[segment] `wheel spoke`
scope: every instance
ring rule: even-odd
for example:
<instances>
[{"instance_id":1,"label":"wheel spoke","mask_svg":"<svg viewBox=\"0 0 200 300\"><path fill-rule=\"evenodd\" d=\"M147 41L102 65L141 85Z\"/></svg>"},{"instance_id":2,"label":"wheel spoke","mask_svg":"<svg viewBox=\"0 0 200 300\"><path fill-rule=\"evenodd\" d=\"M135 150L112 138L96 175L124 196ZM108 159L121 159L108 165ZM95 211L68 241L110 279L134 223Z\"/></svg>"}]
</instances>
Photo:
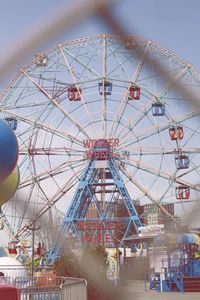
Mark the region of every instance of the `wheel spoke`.
<instances>
[{"instance_id":1,"label":"wheel spoke","mask_svg":"<svg viewBox=\"0 0 200 300\"><path fill-rule=\"evenodd\" d=\"M26 149L28 148L20 148L19 151L19 155L28 155L26 154L35 155L55 155L66 156L70 151L70 155L73 156L79 156L84 154L84 152L83 150L79 150L71 148L64 147L54 148L39 148L33 147L35 148L30 149L32 148Z\"/></svg>"},{"instance_id":2,"label":"wheel spoke","mask_svg":"<svg viewBox=\"0 0 200 300\"><path fill-rule=\"evenodd\" d=\"M73 81L73 83L75 86L80 96L80 89L77 82L74 70L73 70L68 61L65 54L63 49L61 45L59 45L60 50L62 54L68 70L69 71ZM89 111L85 102L84 103L83 95L81 95L80 98L82 103L87 116L88 116L90 123L95 133L97 134L97 132L91 117L91 115ZM81 131L83 130L82 128ZM78 126L80 126L79 124Z\"/></svg>"},{"instance_id":3,"label":"wheel spoke","mask_svg":"<svg viewBox=\"0 0 200 300\"><path fill-rule=\"evenodd\" d=\"M102 232L109 233L112 237L114 231L106 228L109 222L122 222L123 226L117 239L122 245L124 236L134 233L132 229L141 226L140 220L137 216L137 205L149 205L150 209L139 217L143 218L157 210L175 224L187 211L186 202L191 204L187 207L192 207L192 202L198 200L200 189L198 180L200 173L199 158L200 154L199 139L200 132L199 117L199 103L194 101L200 93L200 76L190 64L170 51L150 41L138 37L101 34L60 44L46 52L38 55L18 73L1 94L0 118L7 122L14 131L18 141L19 157L17 165L20 171L20 182L17 192L2 208L15 236L21 238L30 237L30 227L36 223L43 226L46 213L56 235L62 238L62 234L68 234L65 229L73 231L80 241L82 236L77 226L77 222L91 220L89 211L94 209L96 214L93 219L103 226ZM58 220L63 222L60 236L52 221ZM44 235L48 236L48 229L45 224L37 238L41 240ZM131 219L119 210L125 205L128 212L133 212ZM159 101L163 110L158 114L154 109ZM169 213L166 204L174 204L174 213ZM154 220L149 218L144 223L153 224ZM98 230L94 229L94 237L98 238ZM177 206L179 202L182 206L182 212Z\"/></svg>"},{"instance_id":4,"label":"wheel spoke","mask_svg":"<svg viewBox=\"0 0 200 300\"><path fill-rule=\"evenodd\" d=\"M70 135L65 132L64 132L53 127L48 125L46 125L40 122L29 117L23 116L13 112L6 110L2 108L0 108L0 111L5 113L10 116L15 117L15 118L25 122L33 126L35 126L38 128L44 129L46 131L52 133L54 133L59 136L66 139L66 138L70 140L71 141L75 142L79 145L81 144L82 146L82 141L70 134Z\"/></svg>"},{"instance_id":5,"label":"wheel spoke","mask_svg":"<svg viewBox=\"0 0 200 300\"><path fill-rule=\"evenodd\" d=\"M165 130L170 128L174 122L173 118L170 123L169 121L162 123L161 123L157 126L154 125L148 128L146 128L143 130L141 130L138 132L135 131L134 134L138 138L132 141L134 142L130 142L130 136L127 140L128 135L133 132L131 131L135 128L133 126L129 127L130 132L123 137L120 141L121 144L127 147L133 145L139 141L141 141L158 134ZM186 121L194 118L200 115L199 111L195 112L192 111L188 113L182 116L182 115L177 117L175 122L176 126L180 125Z\"/></svg>"},{"instance_id":6,"label":"wheel spoke","mask_svg":"<svg viewBox=\"0 0 200 300\"><path fill-rule=\"evenodd\" d=\"M145 163L142 162L138 160L134 160L133 158L128 158L124 156L124 158L122 155L123 160L125 160L127 164L133 166L138 169L140 169L148 173L159 177L163 179L165 179L169 182L173 181L171 182L177 183L184 186L188 186L192 189L199 191L200 191L200 187L197 187L193 184L187 181L183 180L178 177L176 173L174 174L170 174L166 172L156 169L150 166L149 164Z\"/></svg>"},{"instance_id":7,"label":"wheel spoke","mask_svg":"<svg viewBox=\"0 0 200 300\"><path fill-rule=\"evenodd\" d=\"M59 103L55 100L32 78L22 69L21 68L21 72L38 88L41 92L43 94L47 97L50 102L62 112L65 117L83 133L86 138L90 139L89 135L87 133L84 129L73 117L69 115L69 113L64 110Z\"/></svg>"},{"instance_id":8,"label":"wheel spoke","mask_svg":"<svg viewBox=\"0 0 200 300\"><path fill-rule=\"evenodd\" d=\"M63 49L64 47L64 51L71 57L76 61L87 70L91 73L98 79L100 76L100 74L95 71L97 70L92 69L94 68L89 67L89 62L87 65L79 58L72 54L72 52L68 50L68 49L61 45L59 47ZM90 60L92 59L94 54L95 54L96 48L94 52L92 56L91 54L91 58Z\"/></svg>"},{"instance_id":9,"label":"wheel spoke","mask_svg":"<svg viewBox=\"0 0 200 300\"><path fill-rule=\"evenodd\" d=\"M70 166L76 167L82 165L84 161L80 160L69 160L71 161L66 161L63 163L55 167L40 173L36 175L30 176L30 178L23 179L25 180L21 182L20 181L19 189L21 189L25 187L30 186L35 182L42 181L51 177L53 177L60 174L65 173L67 169L66 168Z\"/></svg>"},{"instance_id":10,"label":"wheel spoke","mask_svg":"<svg viewBox=\"0 0 200 300\"><path fill-rule=\"evenodd\" d=\"M113 119L111 126L110 132L113 132L113 128L116 121L117 121L117 125L114 131L114 135L117 130L119 126L119 124L122 118L126 108L128 101L128 97L127 99L129 89L131 85L134 81L134 84L137 80L142 67L147 54L149 49L149 42L148 42L143 55L136 68L136 70L135 70L131 80L126 91L125 92L124 96L120 105L119 109L116 113Z\"/></svg>"},{"instance_id":11,"label":"wheel spoke","mask_svg":"<svg viewBox=\"0 0 200 300\"><path fill-rule=\"evenodd\" d=\"M167 94L169 90L173 87L184 77L188 70L188 69L192 66L188 65L182 70L168 83L166 85L158 94L151 97L150 100L150 102L151 104L154 99L161 99ZM146 113L146 108L145 110L141 109L139 114L142 113L144 114L138 119L137 120L136 116L132 116L131 120L130 117L120 130L118 134L118 137L119 139L120 135L123 131L128 125L132 127L130 128L134 128L146 115L150 110L150 108ZM135 121L133 122L132 123L132 118Z\"/></svg>"},{"instance_id":12,"label":"wheel spoke","mask_svg":"<svg viewBox=\"0 0 200 300\"><path fill-rule=\"evenodd\" d=\"M106 103L106 95L105 90L106 72L106 37L107 36L103 35L103 43L102 60L103 64L102 65L102 98L102 131L104 135L104 139L106 136Z\"/></svg>"},{"instance_id":13,"label":"wheel spoke","mask_svg":"<svg viewBox=\"0 0 200 300\"><path fill-rule=\"evenodd\" d=\"M123 169L121 169L121 171L134 185L138 188L150 199L152 203L156 204L164 213L165 214L169 217L177 224L179 224L175 217L169 213L162 205L160 202L160 200L155 198L154 196L139 183L138 183L132 175L125 170Z\"/></svg>"},{"instance_id":14,"label":"wheel spoke","mask_svg":"<svg viewBox=\"0 0 200 300\"><path fill-rule=\"evenodd\" d=\"M19 237L32 227L34 223L56 203L63 195L64 194L68 192L78 181L79 179L78 175L83 171L83 169L82 167L80 171L79 169L76 173L76 177L75 178L74 174L68 179L67 183L64 184L52 197L49 201L49 205L46 205L40 209L34 217L16 233L15 237Z\"/></svg>"}]
</instances>

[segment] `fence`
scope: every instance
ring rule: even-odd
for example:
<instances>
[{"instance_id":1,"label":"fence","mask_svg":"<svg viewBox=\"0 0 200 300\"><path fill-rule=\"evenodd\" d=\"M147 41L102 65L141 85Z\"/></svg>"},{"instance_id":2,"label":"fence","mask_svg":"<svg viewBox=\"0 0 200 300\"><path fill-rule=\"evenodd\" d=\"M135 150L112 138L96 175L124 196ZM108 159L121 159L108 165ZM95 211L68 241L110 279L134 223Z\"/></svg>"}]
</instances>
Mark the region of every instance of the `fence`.
<instances>
[{"instance_id":1,"label":"fence","mask_svg":"<svg viewBox=\"0 0 200 300\"><path fill-rule=\"evenodd\" d=\"M81 300L87 300L87 284L84 279L70 278L55 276L52 272L52 274L47 273L42 275L32 277L30 276L8 277L10 276L0 276L0 285L7 285L13 286L19 289L21 296L20 300Z\"/></svg>"},{"instance_id":2,"label":"fence","mask_svg":"<svg viewBox=\"0 0 200 300\"><path fill-rule=\"evenodd\" d=\"M197 276L193 276L194 274L195 273L188 274L190 273L183 273L181 269L179 267L175 268L175 267L170 270L170 271L165 268L164 268L159 272L149 272L145 274L144 281L144 287L146 292L149 289L153 290L169 292L175 291L184 293L185 292L200 292L200 277L198 273Z\"/></svg>"},{"instance_id":3,"label":"fence","mask_svg":"<svg viewBox=\"0 0 200 300\"><path fill-rule=\"evenodd\" d=\"M83 279L77 280L71 278L68 282L68 280L62 285L61 286L61 299L59 300L87 300L87 284L86 280Z\"/></svg>"},{"instance_id":4,"label":"fence","mask_svg":"<svg viewBox=\"0 0 200 300\"><path fill-rule=\"evenodd\" d=\"M41 287L36 287L32 286L34 287L21 288L20 290L21 298L19 299L24 300L62 300L60 299L64 300L66 298L62 298L60 286ZM71 297L73 298L69 298L69 300L75 300L75 298ZM68 300L67 297L66 299Z\"/></svg>"},{"instance_id":5,"label":"fence","mask_svg":"<svg viewBox=\"0 0 200 300\"><path fill-rule=\"evenodd\" d=\"M22 266L23 267L19 266L15 266L17 267L9 265L8 266L6 265L2 265L4 266L0 266L1 277L2 276L9 277L11 280L11 278L14 279L17 277L24 277L28 276L29 270L26 268Z\"/></svg>"},{"instance_id":6,"label":"fence","mask_svg":"<svg viewBox=\"0 0 200 300\"><path fill-rule=\"evenodd\" d=\"M20 289L21 293L21 300L87 300L87 285L86 281L82 279L78 279L66 278L64 283L60 285L50 286L39 286L41 287L34 286L30 286L23 288Z\"/></svg>"}]
</instances>

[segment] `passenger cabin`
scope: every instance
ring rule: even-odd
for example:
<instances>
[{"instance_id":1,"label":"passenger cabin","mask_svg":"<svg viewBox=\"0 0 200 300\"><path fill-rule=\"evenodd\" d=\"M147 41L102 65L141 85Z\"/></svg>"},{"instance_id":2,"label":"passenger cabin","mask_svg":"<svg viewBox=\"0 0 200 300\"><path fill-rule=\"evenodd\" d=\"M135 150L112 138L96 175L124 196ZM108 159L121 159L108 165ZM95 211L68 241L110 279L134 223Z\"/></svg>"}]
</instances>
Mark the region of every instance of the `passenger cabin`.
<instances>
[{"instance_id":1,"label":"passenger cabin","mask_svg":"<svg viewBox=\"0 0 200 300\"><path fill-rule=\"evenodd\" d=\"M128 100L139 100L140 98L140 87L136 86L132 86L134 85L130 86L128 93Z\"/></svg>"},{"instance_id":2,"label":"passenger cabin","mask_svg":"<svg viewBox=\"0 0 200 300\"><path fill-rule=\"evenodd\" d=\"M169 133L171 141L172 140L182 140L184 136L184 134L183 127L181 126L176 126L178 127L173 127L169 128Z\"/></svg>"},{"instance_id":3,"label":"passenger cabin","mask_svg":"<svg viewBox=\"0 0 200 300\"><path fill-rule=\"evenodd\" d=\"M189 156L184 154L180 154L175 157L175 161L177 169L185 169L189 168L190 163L189 158Z\"/></svg>"},{"instance_id":4,"label":"passenger cabin","mask_svg":"<svg viewBox=\"0 0 200 300\"><path fill-rule=\"evenodd\" d=\"M123 40L124 48L128 50L131 50L133 47L135 43L131 38L127 38Z\"/></svg>"},{"instance_id":5,"label":"passenger cabin","mask_svg":"<svg viewBox=\"0 0 200 300\"><path fill-rule=\"evenodd\" d=\"M8 243L8 250L9 254L17 254L17 246L18 242L16 241L12 241Z\"/></svg>"},{"instance_id":6,"label":"passenger cabin","mask_svg":"<svg viewBox=\"0 0 200 300\"><path fill-rule=\"evenodd\" d=\"M128 151L123 151L122 154L124 156L127 158L131 157L130 156L130 152Z\"/></svg>"},{"instance_id":7,"label":"passenger cabin","mask_svg":"<svg viewBox=\"0 0 200 300\"><path fill-rule=\"evenodd\" d=\"M186 186L177 186L175 190L176 198L177 199L181 200L184 199L189 199L190 197L190 187Z\"/></svg>"},{"instance_id":8,"label":"passenger cabin","mask_svg":"<svg viewBox=\"0 0 200 300\"><path fill-rule=\"evenodd\" d=\"M37 67L47 67L48 63L48 58L46 54L45 53L43 54L36 54L35 57L35 63Z\"/></svg>"},{"instance_id":9,"label":"passenger cabin","mask_svg":"<svg viewBox=\"0 0 200 300\"><path fill-rule=\"evenodd\" d=\"M68 97L69 101L81 101L81 93L82 93L81 89L76 87L77 86L73 86L69 88L68 89Z\"/></svg>"},{"instance_id":10,"label":"passenger cabin","mask_svg":"<svg viewBox=\"0 0 200 300\"><path fill-rule=\"evenodd\" d=\"M100 95L111 95L112 91L112 83L111 83L108 81L104 81L104 83L102 82L99 83L99 91ZM104 88L104 92L103 90Z\"/></svg>"},{"instance_id":11,"label":"passenger cabin","mask_svg":"<svg viewBox=\"0 0 200 300\"><path fill-rule=\"evenodd\" d=\"M125 169L125 162L124 161L120 161L120 167L123 169Z\"/></svg>"},{"instance_id":12,"label":"passenger cabin","mask_svg":"<svg viewBox=\"0 0 200 300\"><path fill-rule=\"evenodd\" d=\"M12 130L16 130L17 128L17 119L9 117L6 117L5 120L11 128Z\"/></svg>"},{"instance_id":13,"label":"passenger cabin","mask_svg":"<svg viewBox=\"0 0 200 300\"><path fill-rule=\"evenodd\" d=\"M44 256L45 254L45 248L43 243L39 242L37 247L36 250L36 254L39 256Z\"/></svg>"},{"instance_id":14,"label":"passenger cabin","mask_svg":"<svg viewBox=\"0 0 200 300\"><path fill-rule=\"evenodd\" d=\"M165 114L165 106L162 102L158 101L157 101L153 103L152 104L152 115L155 116L164 116Z\"/></svg>"}]
</instances>

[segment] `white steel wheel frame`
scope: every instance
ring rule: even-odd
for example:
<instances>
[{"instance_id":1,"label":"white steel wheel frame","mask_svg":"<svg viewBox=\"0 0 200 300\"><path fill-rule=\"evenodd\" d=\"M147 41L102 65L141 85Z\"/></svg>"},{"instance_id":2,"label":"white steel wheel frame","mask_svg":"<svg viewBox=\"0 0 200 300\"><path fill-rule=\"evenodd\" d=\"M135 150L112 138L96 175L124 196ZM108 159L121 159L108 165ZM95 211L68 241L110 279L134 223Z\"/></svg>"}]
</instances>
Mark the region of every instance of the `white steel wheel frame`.
<instances>
[{"instance_id":1,"label":"white steel wheel frame","mask_svg":"<svg viewBox=\"0 0 200 300\"><path fill-rule=\"evenodd\" d=\"M200 94L200 76L189 63L168 50L151 41L132 36L127 37L133 48L132 52L124 42L124 37L101 34L68 42L57 46L42 55L46 60L43 65L38 62L36 58L28 65L21 69L14 79L10 82L1 94L0 118L8 117L16 119L18 123L16 131L19 147L20 186L15 196L2 208L15 234L20 238L26 238L31 232L27 229L36 223L42 225L41 235L48 237L53 235L54 222L56 215L59 222L68 206L81 176L88 162L83 144L84 140L103 138L110 139L119 139L119 145L115 150L121 175L132 198L142 204L149 203L155 203L160 206L164 203L175 203L176 214L180 216L186 215L191 207L198 205L199 191L199 174L200 170L199 155L199 136L200 132L198 104L191 104L189 99L184 99L176 92L176 85L187 87L191 91ZM176 170L175 157L179 152L188 155L190 163L189 169ZM161 64L172 78L168 83L164 81L154 66L147 63L149 57ZM183 126L184 136L183 140L172 141L169 136L169 127ZM176 186L186 186L190 188L190 199L176 200L175 191ZM160 101L165 107L165 114L161 116L152 116L152 104L156 101ZM140 88L140 100L128 100L129 89L132 84ZM68 101L68 89L73 85L81 95L81 101ZM103 87L107 81L112 85L111 95L99 94L99 82ZM140 54L134 55L134 45L140 46ZM113 202L113 197L105 200Z\"/></svg>"}]
</instances>

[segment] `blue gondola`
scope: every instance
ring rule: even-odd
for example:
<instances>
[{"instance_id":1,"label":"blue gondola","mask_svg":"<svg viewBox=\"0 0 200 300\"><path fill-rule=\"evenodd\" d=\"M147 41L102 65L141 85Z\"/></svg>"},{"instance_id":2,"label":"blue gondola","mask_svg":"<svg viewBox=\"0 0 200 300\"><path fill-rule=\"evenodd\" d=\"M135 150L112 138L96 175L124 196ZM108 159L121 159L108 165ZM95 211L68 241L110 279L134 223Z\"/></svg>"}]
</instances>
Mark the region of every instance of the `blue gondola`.
<instances>
[{"instance_id":1,"label":"blue gondola","mask_svg":"<svg viewBox=\"0 0 200 300\"><path fill-rule=\"evenodd\" d=\"M157 102L152 103L152 112L153 116L164 116L165 114L165 105L161 102L157 101Z\"/></svg>"},{"instance_id":2,"label":"blue gondola","mask_svg":"<svg viewBox=\"0 0 200 300\"><path fill-rule=\"evenodd\" d=\"M9 117L6 117L5 120L9 125L12 129L12 130L16 130L17 128L17 119Z\"/></svg>"},{"instance_id":3,"label":"blue gondola","mask_svg":"<svg viewBox=\"0 0 200 300\"><path fill-rule=\"evenodd\" d=\"M105 81L104 84L104 95L111 95L112 91L112 83L108 82L110 81ZM99 91L100 95L103 95L103 82L100 82L99 85Z\"/></svg>"},{"instance_id":4,"label":"blue gondola","mask_svg":"<svg viewBox=\"0 0 200 300\"><path fill-rule=\"evenodd\" d=\"M189 156L184 154L180 154L182 155L178 155L175 157L175 161L177 169L185 169L189 168L190 163Z\"/></svg>"}]
</instances>

